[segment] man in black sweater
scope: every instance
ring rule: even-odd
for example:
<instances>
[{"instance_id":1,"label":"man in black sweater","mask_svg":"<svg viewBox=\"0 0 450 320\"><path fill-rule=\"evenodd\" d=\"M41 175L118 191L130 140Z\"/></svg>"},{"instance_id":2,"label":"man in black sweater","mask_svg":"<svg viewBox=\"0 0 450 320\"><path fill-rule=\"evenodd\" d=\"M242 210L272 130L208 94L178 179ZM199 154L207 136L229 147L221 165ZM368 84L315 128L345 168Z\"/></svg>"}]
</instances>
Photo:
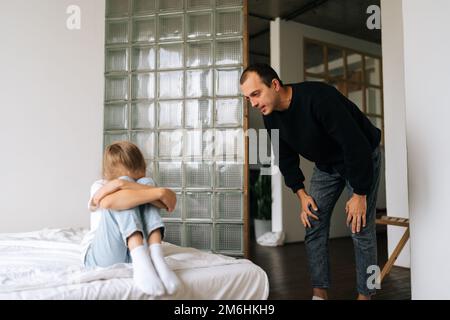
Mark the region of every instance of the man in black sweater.
<instances>
[{"instance_id":1,"label":"man in black sweater","mask_svg":"<svg viewBox=\"0 0 450 320\"><path fill-rule=\"evenodd\" d=\"M337 200L346 186L350 194L350 198L346 204L347 223L351 228L355 253L357 280L358 299L370 299L376 290L369 277L373 275L373 267L377 265L377 250L375 227L377 189L379 184L380 156L379 148L381 133L355 105L332 86L319 82L306 82L284 85L270 65L256 64L247 68L243 73L240 80L242 94L262 113L265 126L270 135L272 129L279 129L279 141L272 141L275 158L284 177L285 183L299 198L301 206L300 220L306 228L305 243L313 289L313 299L328 299L327 290L330 285L330 274L328 252L328 241L330 217ZM309 195L305 189L304 182L305 178L299 166L299 155L315 163Z\"/></svg>"}]
</instances>

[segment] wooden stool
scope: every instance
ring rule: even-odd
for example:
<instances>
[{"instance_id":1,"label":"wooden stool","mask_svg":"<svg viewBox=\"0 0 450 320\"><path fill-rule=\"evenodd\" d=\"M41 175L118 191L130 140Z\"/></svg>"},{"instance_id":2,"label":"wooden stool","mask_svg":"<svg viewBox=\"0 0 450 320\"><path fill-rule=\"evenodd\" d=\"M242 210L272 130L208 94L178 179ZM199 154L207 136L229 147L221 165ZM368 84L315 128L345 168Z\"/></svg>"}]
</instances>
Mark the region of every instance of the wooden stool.
<instances>
[{"instance_id":1,"label":"wooden stool","mask_svg":"<svg viewBox=\"0 0 450 320\"><path fill-rule=\"evenodd\" d=\"M379 219L375 219L377 224L391 225L396 226L407 227L402 237L396 247L383 268L381 272L381 283L384 278L390 271L394 263L400 254L401 251L405 245L410 236L409 229L409 219L405 218L392 217L388 216L383 216Z\"/></svg>"}]
</instances>

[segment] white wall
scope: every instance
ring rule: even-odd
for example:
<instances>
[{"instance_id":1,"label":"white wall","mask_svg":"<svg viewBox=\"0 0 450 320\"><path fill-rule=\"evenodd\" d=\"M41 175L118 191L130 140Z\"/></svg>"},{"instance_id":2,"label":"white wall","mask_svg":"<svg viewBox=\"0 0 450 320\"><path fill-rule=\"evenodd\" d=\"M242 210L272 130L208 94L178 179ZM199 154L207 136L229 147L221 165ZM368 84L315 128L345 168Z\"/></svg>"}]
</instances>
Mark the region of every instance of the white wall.
<instances>
[{"instance_id":1,"label":"white wall","mask_svg":"<svg viewBox=\"0 0 450 320\"><path fill-rule=\"evenodd\" d=\"M278 18L271 22L271 65L278 72L281 79L286 83L293 83L303 81L303 37L320 40L329 43L376 55L381 57L381 49L379 45L339 34L290 21L283 21ZM274 202L272 207L273 231L283 230L286 234L286 242L304 241L305 230L299 219L300 207L298 198L290 189L285 186L283 178L280 174L272 177L272 185ZM349 231L345 224L345 203L348 199L348 195L345 190L336 205L331 221L330 238L350 235ZM312 172L313 164L301 157L301 167L306 179L305 187L309 190L309 182ZM380 190L380 206L383 206L384 190L382 178Z\"/></svg>"},{"instance_id":2,"label":"white wall","mask_svg":"<svg viewBox=\"0 0 450 320\"><path fill-rule=\"evenodd\" d=\"M450 10L450 2L446 0L423 1L419 0L402 1L403 11L404 51L406 106L406 134L408 161L408 174L409 204L411 228L411 278L413 299L450 299L450 252L449 248L450 238L450 217L448 201L450 192L450 146L450 92L449 88L450 78L450 67L448 60L450 53L450 44L449 39L450 21L448 17Z\"/></svg>"},{"instance_id":3,"label":"white wall","mask_svg":"<svg viewBox=\"0 0 450 320\"><path fill-rule=\"evenodd\" d=\"M405 99L405 85L403 55L404 57L403 36L402 0L381 0L383 28L382 33L384 100L385 136L386 193L386 207L389 216L409 218L407 165ZM388 226L388 252L390 256L406 229L402 227ZM410 267L410 247L408 242L397 259L396 266Z\"/></svg>"},{"instance_id":4,"label":"white wall","mask_svg":"<svg viewBox=\"0 0 450 320\"><path fill-rule=\"evenodd\" d=\"M0 53L0 68L2 72L0 79L0 92L2 99L0 112L3 122L0 128L2 138L2 154L0 161L2 182L0 186L0 232L15 232L35 230L46 227L87 227L89 222L86 206L90 185L100 172L102 144L104 45L104 0L41 0L37 1L16 0L12 1L0 1L0 38L2 43ZM81 7L81 30L69 31L66 27L66 8L73 4Z\"/></svg>"}]
</instances>

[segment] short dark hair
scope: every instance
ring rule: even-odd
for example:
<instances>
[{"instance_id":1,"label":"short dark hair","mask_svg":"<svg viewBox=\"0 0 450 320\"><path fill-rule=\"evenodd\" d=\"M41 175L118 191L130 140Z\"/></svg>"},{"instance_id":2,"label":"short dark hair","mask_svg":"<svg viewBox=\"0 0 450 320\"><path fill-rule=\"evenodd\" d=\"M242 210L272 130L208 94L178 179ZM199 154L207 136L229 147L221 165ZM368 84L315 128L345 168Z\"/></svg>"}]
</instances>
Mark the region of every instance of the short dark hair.
<instances>
[{"instance_id":1,"label":"short dark hair","mask_svg":"<svg viewBox=\"0 0 450 320\"><path fill-rule=\"evenodd\" d=\"M254 63L256 64L249 65L244 71L241 76L240 81L241 86L246 80L248 76L248 73L253 72L257 73L258 75L266 86L270 87L272 83L273 78L274 79L278 80L281 86L283 86L283 84L278 75L268 64L262 63Z\"/></svg>"}]
</instances>

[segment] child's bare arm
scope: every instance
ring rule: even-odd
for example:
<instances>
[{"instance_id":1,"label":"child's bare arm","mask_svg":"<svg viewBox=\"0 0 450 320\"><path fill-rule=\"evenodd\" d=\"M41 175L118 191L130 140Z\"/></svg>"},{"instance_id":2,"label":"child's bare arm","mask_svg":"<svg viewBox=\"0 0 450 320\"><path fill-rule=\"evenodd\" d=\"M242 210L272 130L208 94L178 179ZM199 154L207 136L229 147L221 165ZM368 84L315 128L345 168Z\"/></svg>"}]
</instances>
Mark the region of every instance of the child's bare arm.
<instances>
[{"instance_id":1,"label":"child's bare arm","mask_svg":"<svg viewBox=\"0 0 450 320\"><path fill-rule=\"evenodd\" d=\"M138 206L143 204L155 202L170 212L174 210L176 203L176 195L170 189L155 187L143 186L147 188L129 189L121 189L104 197L100 202L100 207L115 210L123 210Z\"/></svg>"},{"instance_id":2,"label":"child's bare arm","mask_svg":"<svg viewBox=\"0 0 450 320\"><path fill-rule=\"evenodd\" d=\"M149 203L160 209L163 209L168 211L168 210L167 206L163 205L165 204L159 200L154 201Z\"/></svg>"},{"instance_id":3,"label":"child's bare arm","mask_svg":"<svg viewBox=\"0 0 450 320\"><path fill-rule=\"evenodd\" d=\"M123 185L122 180L116 179L115 179L108 182L97 191L96 192L93 197L91 202L94 208L99 206L100 201L106 196L117 191L121 189L122 185Z\"/></svg>"},{"instance_id":4,"label":"child's bare arm","mask_svg":"<svg viewBox=\"0 0 450 320\"><path fill-rule=\"evenodd\" d=\"M124 180L120 180L122 181L121 186L121 190L141 190L151 188L156 188L155 186L151 186L144 184ZM149 203L160 209L163 209L168 210L168 208L162 201L158 200Z\"/></svg>"}]
</instances>

